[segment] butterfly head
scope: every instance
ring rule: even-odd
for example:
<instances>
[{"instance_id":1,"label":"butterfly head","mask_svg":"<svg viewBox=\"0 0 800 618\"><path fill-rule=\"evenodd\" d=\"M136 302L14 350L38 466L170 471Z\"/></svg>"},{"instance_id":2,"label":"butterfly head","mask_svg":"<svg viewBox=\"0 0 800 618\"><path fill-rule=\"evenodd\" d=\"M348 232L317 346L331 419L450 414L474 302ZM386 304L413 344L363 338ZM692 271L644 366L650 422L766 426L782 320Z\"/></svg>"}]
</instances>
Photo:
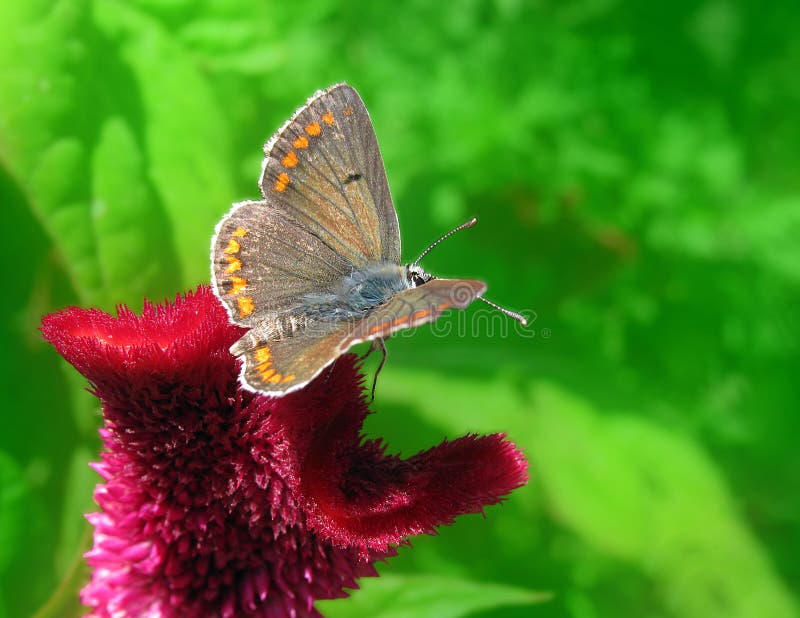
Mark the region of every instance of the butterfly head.
<instances>
[{"instance_id":1,"label":"butterfly head","mask_svg":"<svg viewBox=\"0 0 800 618\"><path fill-rule=\"evenodd\" d=\"M409 288L413 288L421 286L435 278L434 276L426 272L418 263L424 257L435 247L444 240L458 231L474 226L477 221L476 217L448 232L427 247L413 263L404 267L406 276L406 284Z\"/></svg>"},{"instance_id":2,"label":"butterfly head","mask_svg":"<svg viewBox=\"0 0 800 618\"><path fill-rule=\"evenodd\" d=\"M410 265L405 266L406 285L410 288L418 287L434 279L434 276L426 272L422 267L415 263Z\"/></svg>"}]
</instances>

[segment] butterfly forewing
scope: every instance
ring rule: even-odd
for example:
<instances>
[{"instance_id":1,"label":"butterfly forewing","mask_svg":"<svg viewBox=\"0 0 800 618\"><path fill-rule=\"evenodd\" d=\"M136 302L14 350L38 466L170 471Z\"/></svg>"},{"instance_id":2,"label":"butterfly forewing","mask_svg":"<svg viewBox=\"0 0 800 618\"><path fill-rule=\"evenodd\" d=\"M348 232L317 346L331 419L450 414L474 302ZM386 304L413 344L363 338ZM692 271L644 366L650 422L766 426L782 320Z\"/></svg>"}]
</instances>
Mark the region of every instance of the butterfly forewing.
<instances>
[{"instance_id":1,"label":"butterfly forewing","mask_svg":"<svg viewBox=\"0 0 800 618\"><path fill-rule=\"evenodd\" d=\"M435 279L423 285L397 293L386 303L378 307L367 316L355 324L351 330L348 346L363 341L386 337L399 330L418 326L422 324L434 321L445 311L452 308L461 309L465 308L486 290L486 284L482 281L463 279Z\"/></svg>"},{"instance_id":2,"label":"butterfly forewing","mask_svg":"<svg viewBox=\"0 0 800 618\"><path fill-rule=\"evenodd\" d=\"M259 184L265 199L272 206L291 215L333 251L339 254L357 269L370 262L381 260L399 263L400 255L399 228L375 134L365 106L355 90L344 84L338 84L313 96L266 145L262 176Z\"/></svg>"},{"instance_id":3,"label":"butterfly forewing","mask_svg":"<svg viewBox=\"0 0 800 618\"><path fill-rule=\"evenodd\" d=\"M233 321L244 326L253 326L273 315L296 309L304 294L324 289L351 271L349 262L323 242L302 223L293 218L291 214L271 208L265 201L238 203L219 224L212 243L212 281L216 294L224 303Z\"/></svg>"}]
</instances>

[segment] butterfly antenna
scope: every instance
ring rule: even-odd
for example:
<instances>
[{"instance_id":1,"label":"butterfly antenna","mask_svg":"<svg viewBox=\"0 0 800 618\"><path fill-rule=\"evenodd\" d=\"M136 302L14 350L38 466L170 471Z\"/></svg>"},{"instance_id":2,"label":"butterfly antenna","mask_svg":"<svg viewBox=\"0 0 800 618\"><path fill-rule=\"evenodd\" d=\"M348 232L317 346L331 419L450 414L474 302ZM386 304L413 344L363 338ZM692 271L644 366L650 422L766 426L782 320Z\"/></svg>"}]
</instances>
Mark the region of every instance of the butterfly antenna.
<instances>
[{"instance_id":1,"label":"butterfly antenna","mask_svg":"<svg viewBox=\"0 0 800 618\"><path fill-rule=\"evenodd\" d=\"M504 314L520 322L523 326L527 326L527 321L525 317L518 313L511 311L496 304L482 297L477 297L477 299L485 303Z\"/></svg>"},{"instance_id":2,"label":"butterfly antenna","mask_svg":"<svg viewBox=\"0 0 800 618\"><path fill-rule=\"evenodd\" d=\"M429 252L443 241L454 234L464 229L474 226L477 222L477 218L473 217L472 219L451 230L442 236L426 248L422 253L412 264L412 266L418 264L424 256L426 256Z\"/></svg>"}]
</instances>

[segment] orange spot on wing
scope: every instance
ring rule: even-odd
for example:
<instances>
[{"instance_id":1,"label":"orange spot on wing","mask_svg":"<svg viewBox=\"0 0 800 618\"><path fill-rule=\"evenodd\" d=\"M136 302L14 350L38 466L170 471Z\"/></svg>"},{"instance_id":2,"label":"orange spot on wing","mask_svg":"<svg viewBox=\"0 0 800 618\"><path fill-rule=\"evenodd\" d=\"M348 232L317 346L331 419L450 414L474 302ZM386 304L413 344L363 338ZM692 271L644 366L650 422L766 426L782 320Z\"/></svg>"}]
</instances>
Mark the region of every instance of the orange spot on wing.
<instances>
[{"instance_id":1,"label":"orange spot on wing","mask_svg":"<svg viewBox=\"0 0 800 618\"><path fill-rule=\"evenodd\" d=\"M281 162L283 166L287 168L291 168L297 165L299 161L297 156L294 151L289 151L283 158Z\"/></svg>"},{"instance_id":2,"label":"orange spot on wing","mask_svg":"<svg viewBox=\"0 0 800 618\"><path fill-rule=\"evenodd\" d=\"M290 382L294 380L296 376L293 374L291 374L283 378L282 382L285 383Z\"/></svg>"},{"instance_id":3,"label":"orange spot on wing","mask_svg":"<svg viewBox=\"0 0 800 618\"><path fill-rule=\"evenodd\" d=\"M374 334L378 332L383 330L388 331L393 328L401 325L407 323L410 319L408 315L404 315L397 319L382 323L371 328L369 332L370 334Z\"/></svg>"},{"instance_id":4,"label":"orange spot on wing","mask_svg":"<svg viewBox=\"0 0 800 618\"><path fill-rule=\"evenodd\" d=\"M227 247L223 251L224 253L229 255L238 253L240 251L241 247L240 243L236 239L230 238Z\"/></svg>"},{"instance_id":5,"label":"orange spot on wing","mask_svg":"<svg viewBox=\"0 0 800 618\"><path fill-rule=\"evenodd\" d=\"M307 137L301 135L296 138L293 142L293 147L300 149L304 149L308 147L309 141Z\"/></svg>"},{"instance_id":6,"label":"orange spot on wing","mask_svg":"<svg viewBox=\"0 0 800 618\"><path fill-rule=\"evenodd\" d=\"M283 192L291 181L287 173L283 172L278 177L274 185L274 189L279 192Z\"/></svg>"},{"instance_id":7,"label":"orange spot on wing","mask_svg":"<svg viewBox=\"0 0 800 618\"><path fill-rule=\"evenodd\" d=\"M259 364L263 363L267 361L271 358L271 352L268 346L263 346L255 349L255 357Z\"/></svg>"},{"instance_id":8,"label":"orange spot on wing","mask_svg":"<svg viewBox=\"0 0 800 618\"><path fill-rule=\"evenodd\" d=\"M419 310L413 313L411 318L415 320L420 319L426 317L430 315L430 311L426 309L422 309L424 310Z\"/></svg>"},{"instance_id":9,"label":"orange spot on wing","mask_svg":"<svg viewBox=\"0 0 800 618\"><path fill-rule=\"evenodd\" d=\"M334 124L334 117L332 113L328 112L322 115L322 119L324 123L330 126Z\"/></svg>"},{"instance_id":10,"label":"orange spot on wing","mask_svg":"<svg viewBox=\"0 0 800 618\"><path fill-rule=\"evenodd\" d=\"M379 324L370 328L369 333L369 334L373 334L383 330L386 325L384 324Z\"/></svg>"},{"instance_id":11,"label":"orange spot on wing","mask_svg":"<svg viewBox=\"0 0 800 618\"><path fill-rule=\"evenodd\" d=\"M438 311L443 311L451 307L451 303L447 302L445 302L438 305L437 308Z\"/></svg>"},{"instance_id":12,"label":"orange spot on wing","mask_svg":"<svg viewBox=\"0 0 800 618\"><path fill-rule=\"evenodd\" d=\"M279 383L282 379L283 378L282 374L278 373L275 373L272 377L267 380L269 382L275 384Z\"/></svg>"},{"instance_id":13,"label":"orange spot on wing","mask_svg":"<svg viewBox=\"0 0 800 618\"><path fill-rule=\"evenodd\" d=\"M353 108L349 105L347 105L344 109L344 115L349 116L353 114Z\"/></svg>"},{"instance_id":14,"label":"orange spot on wing","mask_svg":"<svg viewBox=\"0 0 800 618\"><path fill-rule=\"evenodd\" d=\"M240 317L246 317L250 315L254 312L255 306L252 298L250 297L243 296L236 299Z\"/></svg>"},{"instance_id":15,"label":"orange spot on wing","mask_svg":"<svg viewBox=\"0 0 800 618\"><path fill-rule=\"evenodd\" d=\"M229 255L225 258L229 265L225 268L224 272L228 274L239 271L242 266L241 260L233 256Z\"/></svg>"},{"instance_id":16,"label":"orange spot on wing","mask_svg":"<svg viewBox=\"0 0 800 618\"><path fill-rule=\"evenodd\" d=\"M240 238L245 236L248 232L244 227L238 226L232 234L232 236Z\"/></svg>"},{"instance_id":17,"label":"orange spot on wing","mask_svg":"<svg viewBox=\"0 0 800 618\"><path fill-rule=\"evenodd\" d=\"M318 122L315 121L305 126L305 130L308 135L314 137L320 135L321 131L322 131L321 126Z\"/></svg>"},{"instance_id":18,"label":"orange spot on wing","mask_svg":"<svg viewBox=\"0 0 800 618\"><path fill-rule=\"evenodd\" d=\"M268 346L265 345L255 349L254 354L255 358L258 362L256 369L263 380L267 381L275 372L275 370L270 368L272 364L271 360L271 352Z\"/></svg>"},{"instance_id":19,"label":"orange spot on wing","mask_svg":"<svg viewBox=\"0 0 800 618\"><path fill-rule=\"evenodd\" d=\"M239 294L247 285L247 281L245 278L237 276L231 276L229 279L232 285L230 293L234 295Z\"/></svg>"}]
</instances>

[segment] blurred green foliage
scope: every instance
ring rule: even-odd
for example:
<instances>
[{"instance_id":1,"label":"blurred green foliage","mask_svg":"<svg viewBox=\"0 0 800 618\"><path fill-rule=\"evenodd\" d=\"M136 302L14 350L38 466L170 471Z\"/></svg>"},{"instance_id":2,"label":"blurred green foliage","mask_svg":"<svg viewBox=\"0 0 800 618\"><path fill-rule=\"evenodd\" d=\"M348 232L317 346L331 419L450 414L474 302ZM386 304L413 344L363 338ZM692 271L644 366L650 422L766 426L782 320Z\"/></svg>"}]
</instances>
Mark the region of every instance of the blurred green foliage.
<instances>
[{"instance_id":1,"label":"blurred green foliage","mask_svg":"<svg viewBox=\"0 0 800 618\"><path fill-rule=\"evenodd\" d=\"M91 492L98 479L85 464L97 457L99 413L81 378L41 341L36 330L41 316L68 304L141 307L143 297L160 300L209 280L208 246L213 226L233 201L255 197L263 141L315 90L344 79L359 89L375 122L403 231L407 259L443 231L475 213L481 222L433 253L424 265L437 274L483 277L493 299L536 314L529 331L457 333L464 318L452 315L449 337L427 328L393 341L367 430L406 454L467 431L505 431L528 452L533 479L505 503L413 543L349 600L320 604L332 616L556 616L785 617L797 615L800 562L799 336L800 258L800 4L715 0L688 2L468 0L391 3L317 1L185 0L0 2L0 174L6 291L0 298L2 408L0 426L0 617L28 615L48 603L42 615L76 615Z\"/></svg>"}]
</instances>

